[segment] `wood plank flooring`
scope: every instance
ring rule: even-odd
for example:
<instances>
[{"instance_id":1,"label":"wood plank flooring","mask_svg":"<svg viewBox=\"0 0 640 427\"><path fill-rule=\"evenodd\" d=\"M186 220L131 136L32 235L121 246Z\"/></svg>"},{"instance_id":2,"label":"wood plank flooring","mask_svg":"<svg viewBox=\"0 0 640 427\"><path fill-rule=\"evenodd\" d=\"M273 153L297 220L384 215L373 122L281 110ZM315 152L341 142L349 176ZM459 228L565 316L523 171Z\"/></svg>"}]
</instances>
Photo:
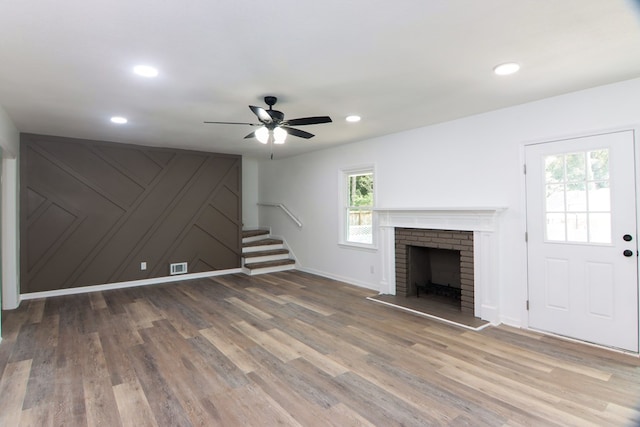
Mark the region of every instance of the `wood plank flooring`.
<instances>
[{"instance_id":1,"label":"wood plank flooring","mask_svg":"<svg viewBox=\"0 0 640 427\"><path fill-rule=\"evenodd\" d=\"M614 426L635 425L640 419L640 361L635 357L507 327L488 327L479 333L407 313L365 299L375 292L296 271L257 276L236 275L88 294L24 301L17 310L3 312L3 340L0 346L0 426L440 426L542 426Z\"/></svg>"}]
</instances>

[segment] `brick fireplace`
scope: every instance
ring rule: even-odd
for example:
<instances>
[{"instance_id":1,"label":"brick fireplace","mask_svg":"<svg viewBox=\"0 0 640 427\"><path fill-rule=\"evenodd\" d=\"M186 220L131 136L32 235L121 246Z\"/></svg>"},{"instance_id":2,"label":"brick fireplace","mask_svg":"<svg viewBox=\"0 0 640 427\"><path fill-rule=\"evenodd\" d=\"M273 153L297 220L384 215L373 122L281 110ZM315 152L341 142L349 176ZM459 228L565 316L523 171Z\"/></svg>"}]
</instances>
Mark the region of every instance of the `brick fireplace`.
<instances>
[{"instance_id":1,"label":"brick fireplace","mask_svg":"<svg viewBox=\"0 0 640 427\"><path fill-rule=\"evenodd\" d=\"M407 276L402 267L408 246L434 247L438 249L451 249L460 251L460 277L465 283L461 299L461 309L489 322L500 323L499 315L498 234L498 216L505 209L498 207L486 207L478 208L406 208L376 209L379 232L378 244L382 268L380 290L380 294L401 295L405 292L413 292L411 285L407 285ZM396 241L397 232L402 236L398 244Z\"/></svg>"},{"instance_id":2,"label":"brick fireplace","mask_svg":"<svg viewBox=\"0 0 640 427\"><path fill-rule=\"evenodd\" d=\"M451 277L438 279L434 277L433 282L442 286L447 285L460 289L460 297L459 302L461 311L473 314L475 309L474 300L474 261L473 232L458 230L417 229L413 228L395 228L395 261L396 295L408 296L417 294L416 284L421 284L425 279L416 280L420 275L410 273L418 267L412 263L412 256L416 257L421 251L411 250L417 248L428 248L449 251L460 254L457 257L457 271L446 271L450 274L440 274L440 277L447 276ZM429 256L423 256L419 263L428 262Z\"/></svg>"}]
</instances>

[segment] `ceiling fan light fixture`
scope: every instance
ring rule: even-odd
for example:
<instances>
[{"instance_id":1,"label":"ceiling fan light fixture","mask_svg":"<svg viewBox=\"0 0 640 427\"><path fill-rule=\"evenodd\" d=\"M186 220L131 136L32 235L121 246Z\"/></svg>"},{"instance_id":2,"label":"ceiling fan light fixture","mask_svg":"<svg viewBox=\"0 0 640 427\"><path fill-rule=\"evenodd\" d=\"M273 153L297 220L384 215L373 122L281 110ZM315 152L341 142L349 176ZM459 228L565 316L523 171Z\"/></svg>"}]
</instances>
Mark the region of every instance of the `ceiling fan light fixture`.
<instances>
[{"instance_id":1,"label":"ceiling fan light fixture","mask_svg":"<svg viewBox=\"0 0 640 427\"><path fill-rule=\"evenodd\" d=\"M255 136L258 141L263 144L267 144L269 137L269 130L265 127L263 126L261 127L255 131Z\"/></svg>"},{"instance_id":2,"label":"ceiling fan light fixture","mask_svg":"<svg viewBox=\"0 0 640 427\"><path fill-rule=\"evenodd\" d=\"M285 129L283 129L280 127L276 127L273 131L274 139L274 143L277 144L284 144L287 136L288 135Z\"/></svg>"},{"instance_id":3,"label":"ceiling fan light fixture","mask_svg":"<svg viewBox=\"0 0 640 427\"><path fill-rule=\"evenodd\" d=\"M203 123L214 124L247 125L252 126L257 126L258 128L244 137L244 139L256 138L261 144L284 144L289 135L305 139L313 138L315 134L298 129L294 126L314 125L318 124L331 123L332 119L328 116L314 116L297 118L286 120L283 112L273 109L272 106L276 104L277 98L273 96L265 96L265 103L269 106L268 110L258 106L249 105L249 109L255 114L260 123L226 122L228 121L206 121Z\"/></svg>"},{"instance_id":4,"label":"ceiling fan light fixture","mask_svg":"<svg viewBox=\"0 0 640 427\"><path fill-rule=\"evenodd\" d=\"M350 115L346 117L346 121L354 123L355 122L359 122L361 119L361 117L357 115Z\"/></svg>"}]
</instances>

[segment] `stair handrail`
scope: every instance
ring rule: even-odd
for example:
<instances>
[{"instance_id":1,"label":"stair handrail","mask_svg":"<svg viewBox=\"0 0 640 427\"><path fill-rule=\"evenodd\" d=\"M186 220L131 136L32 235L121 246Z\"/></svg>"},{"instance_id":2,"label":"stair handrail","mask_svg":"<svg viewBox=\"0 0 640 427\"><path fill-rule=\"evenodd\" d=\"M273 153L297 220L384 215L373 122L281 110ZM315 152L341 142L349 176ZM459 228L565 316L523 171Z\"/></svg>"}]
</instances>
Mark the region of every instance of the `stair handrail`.
<instances>
[{"instance_id":1,"label":"stair handrail","mask_svg":"<svg viewBox=\"0 0 640 427\"><path fill-rule=\"evenodd\" d=\"M279 208L289 216L291 220L293 220L299 228L302 228L302 223L284 204L280 203L260 203L262 202L256 204L259 206L275 207Z\"/></svg>"}]
</instances>

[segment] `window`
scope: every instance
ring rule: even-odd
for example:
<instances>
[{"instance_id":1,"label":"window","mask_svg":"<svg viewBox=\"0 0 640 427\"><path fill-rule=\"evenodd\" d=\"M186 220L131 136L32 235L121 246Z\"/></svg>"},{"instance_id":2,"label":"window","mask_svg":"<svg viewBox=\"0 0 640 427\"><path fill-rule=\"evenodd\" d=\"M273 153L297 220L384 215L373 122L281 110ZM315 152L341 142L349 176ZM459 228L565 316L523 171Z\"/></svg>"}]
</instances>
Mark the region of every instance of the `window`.
<instances>
[{"instance_id":1,"label":"window","mask_svg":"<svg viewBox=\"0 0 640 427\"><path fill-rule=\"evenodd\" d=\"M374 177L372 168L353 171L344 171L343 187L344 201L344 213L343 221L344 227L342 241L347 244L364 245L373 245L374 241L373 236Z\"/></svg>"},{"instance_id":2,"label":"window","mask_svg":"<svg viewBox=\"0 0 640 427\"><path fill-rule=\"evenodd\" d=\"M590 151L553 155L545 157L545 187L546 241L606 244L611 243L611 212L609 170L609 149L599 149Z\"/></svg>"}]
</instances>

